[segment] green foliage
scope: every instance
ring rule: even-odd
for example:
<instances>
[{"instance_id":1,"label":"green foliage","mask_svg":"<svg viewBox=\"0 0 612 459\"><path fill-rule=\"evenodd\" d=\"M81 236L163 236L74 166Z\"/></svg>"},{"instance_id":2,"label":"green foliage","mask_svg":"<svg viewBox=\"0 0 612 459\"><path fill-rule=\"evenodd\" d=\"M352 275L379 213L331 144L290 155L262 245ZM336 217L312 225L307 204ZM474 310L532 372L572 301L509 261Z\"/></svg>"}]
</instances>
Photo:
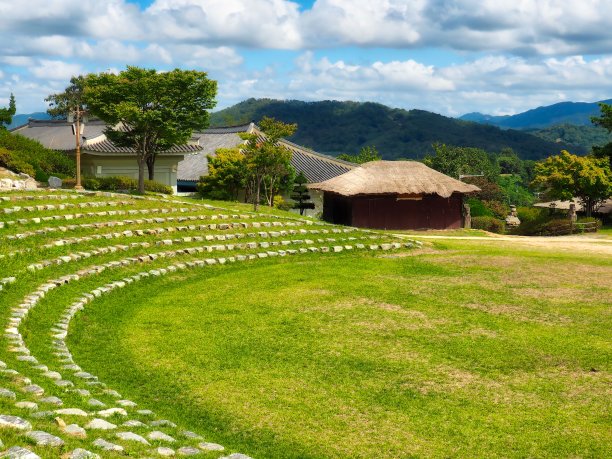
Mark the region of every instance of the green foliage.
<instances>
[{"instance_id":1,"label":"green foliage","mask_svg":"<svg viewBox=\"0 0 612 459\"><path fill-rule=\"evenodd\" d=\"M523 185L523 181L520 176L512 175L508 175L506 176L500 176L497 180L498 184L503 196L502 200L507 204L519 206L527 206L532 205L535 201L535 197L531 191Z\"/></svg>"},{"instance_id":2,"label":"green foliage","mask_svg":"<svg viewBox=\"0 0 612 459\"><path fill-rule=\"evenodd\" d=\"M479 229L499 234L503 234L505 231L505 221L494 217L488 216L477 216L472 218L472 229Z\"/></svg>"},{"instance_id":3,"label":"green foliage","mask_svg":"<svg viewBox=\"0 0 612 459\"><path fill-rule=\"evenodd\" d=\"M84 94L85 80L85 76L74 76L70 79L70 83L62 93L56 93L48 96L45 101L49 103L49 108L46 112L54 118L67 118L69 114L79 118L85 110Z\"/></svg>"},{"instance_id":4,"label":"green foliage","mask_svg":"<svg viewBox=\"0 0 612 459\"><path fill-rule=\"evenodd\" d=\"M382 160L382 158L375 146L364 146L357 155L343 154L338 155L338 159L358 164L362 164L373 161L377 161Z\"/></svg>"},{"instance_id":5,"label":"green foliage","mask_svg":"<svg viewBox=\"0 0 612 459\"><path fill-rule=\"evenodd\" d=\"M478 148L460 147L436 143L432 146L436 154L427 156L423 161L427 166L454 178L458 178L463 175L476 175L483 174L485 178L493 182L499 174L499 167L487 152Z\"/></svg>"},{"instance_id":6,"label":"green foliage","mask_svg":"<svg viewBox=\"0 0 612 459\"><path fill-rule=\"evenodd\" d=\"M300 215L304 215L304 210L309 209L315 209L315 204L310 201L311 197L310 197L308 188L306 186L307 180L303 173L301 170L294 180L294 185L293 192L291 198L294 202L292 208L299 209Z\"/></svg>"},{"instance_id":7,"label":"green foliage","mask_svg":"<svg viewBox=\"0 0 612 459\"><path fill-rule=\"evenodd\" d=\"M29 175L33 177L35 176L35 170L33 166L20 158L16 152L10 151L5 148L0 147L0 166L1 166L10 170L17 173L24 173Z\"/></svg>"},{"instance_id":8,"label":"green foliage","mask_svg":"<svg viewBox=\"0 0 612 459\"><path fill-rule=\"evenodd\" d=\"M499 201L503 199L503 193L500 187L496 182L492 181L485 177L466 177L461 180L466 183L472 184L480 188L480 191L471 195L482 200L492 201L495 200Z\"/></svg>"},{"instance_id":9,"label":"green foliage","mask_svg":"<svg viewBox=\"0 0 612 459\"><path fill-rule=\"evenodd\" d=\"M575 197L581 200L587 216L590 216L595 206L612 195L612 173L608 160L589 157L578 157L564 150L560 155L550 157L536 165L536 175L533 184L546 192L547 197L553 199L568 200Z\"/></svg>"},{"instance_id":10,"label":"green foliage","mask_svg":"<svg viewBox=\"0 0 612 459\"><path fill-rule=\"evenodd\" d=\"M578 125L568 124L562 124L539 129L525 131L544 140L552 142L565 143L573 146L577 146L588 150L595 145L603 145L612 141L612 136L603 127L597 126Z\"/></svg>"},{"instance_id":11,"label":"green foliage","mask_svg":"<svg viewBox=\"0 0 612 459\"><path fill-rule=\"evenodd\" d=\"M276 195L273 199L273 207L277 209L287 211L291 209L292 208L292 204L288 202L280 195Z\"/></svg>"},{"instance_id":12,"label":"green foliage","mask_svg":"<svg viewBox=\"0 0 612 459\"><path fill-rule=\"evenodd\" d=\"M470 213L472 217L482 217L486 216L489 217L493 217L493 212L486 206L482 200L473 197L469 197L466 202L470 207Z\"/></svg>"},{"instance_id":13,"label":"green foliage","mask_svg":"<svg viewBox=\"0 0 612 459\"><path fill-rule=\"evenodd\" d=\"M5 127L3 126L11 124L13 115L15 115L16 111L16 104L15 99L13 94L11 93L9 101L9 106L5 108L0 108L0 127Z\"/></svg>"},{"instance_id":14,"label":"green foliage","mask_svg":"<svg viewBox=\"0 0 612 459\"><path fill-rule=\"evenodd\" d=\"M17 134L12 134L4 130L0 130L0 149L4 150L3 159L5 167L14 170L26 173L34 177L39 177L46 181L45 176L55 175L62 177L75 175L75 168L74 161L63 153L43 147L40 143ZM14 166L10 166L6 161L10 162Z\"/></svg>"},{"instance_id":15,"label":"green foliage","mask_svg":"<svg viewBox=\"0 0 612 459\"><path fill-rule=\"evenodd\" d=\"M562 219L563 213L552 211L548 209L533 207L517 207L517 216L521 222L519 227L513 229L512 232L514 234L527 236L538 235L542 234L546 226L550 221ZM568 218L564 218L565 223L569 222Z\"/></svg>"},{"instance_id":16,"label":"green foliage","mask_svg":"<svg viewBox=\"0 0 612 459\"><path fill-rule=\"evenodd\" d=\"M600 116L594 117L591 118L592 123L596 125L604 128L610 133L612 133L612 105L605 103L599 103L600 111Z\"/></svg>"},{"instance_id":17,"label":"green foliage","mask_svg":"<svg viewBox=\"0 0 612 459\"><path fill-rule=\"evenodd\" d=\"M99 190L104 191L127 191L134 192L138 190L138 181L132 178L123 176L113 176L109 177L82 177L82 185L85 189L95 191ZM145 180L145 191L173 195L172 187L153 180ZM76 181L71 178L69 179L63 179L62 188L74 188Z\"/></svg>"},{"instance_id":18,"label":"green foliage","mask_svg":"<svg viewBox=\"0 0 612 459\"><path fill-rule=\"evenodd\" d=\"M209 115L207 111L215 106L215 99L217 88L216 81L209 80L205 72L177 69L167 72L129 66L117 75L109 73L90 74L85 77L84 86L85 101L90 112L112 126L121 125L120 129L109 128L105 131L110 140L119 146L136 149L136 158L139 165L139 191L144 193L144 166L149 168L149 177L153 176L153 168L157 153L188 142L194 130L202 130L208 126Z\"/></svg>"},{"instance_id":19,"label":"green foliage","mask_svg":"<svg viewBox=\"0 0 612 459\"><path fill-rule=\"evenodd\" d=\"M345 153L356 155L365 145L376 145L383 159L391 160L400 158L421 159L425 156L433 153L432 144L437 143L479 148L488 151L500 151L506 147L512 148L521 158L538 159L557 153L564 148L570 148L569 144L549 142L529 134L511 129L503 130L496 127L463 121L420 110L393 109L380 104L330 101L310 102L261 99L250 99L211 115L211 124L217 126L224 125L228 119L240 123L252 121L258 122L264 115L297 123L301 129L289 139L301 145L307 145L317 151L333 155ZM577 152L587 153L588 149L577 148Z\"/></svg>"},{"instance_id":20,"label":"green foliage","mask_svg":"<svg viewBox=\"0 0 612 459\"><path fill-rule=\"evenodd\" d=\"M246 158L239 148L232 149L218 149L214 155L208 155L208 175L201 177L197 185L197 191L203 196L219 200L237 200L239 194L245 187L247 179L247 169Z\"/></svg>"},{"instance_id":21,"label":"green foliage","mask_svg":"<svg viewBox=\"0 0 612 459\"><path fill-rule=\"evenodd\" d=\"M596 158L603 158L608 160L611 170L612 168L612 142L602 146L593 146L592 152L592 156Z\"/></svg>"},{"instance_id":22,"label":"green foliage","mask_svg":"<svg viewBox=\"0 0 612 459\"><path fill-rule=\"evenodd\" d=\"M290 164L292 152L278 142L279 138L292 136L298 126L294 124L288 124L265 116L260 123L261 130L266 135L260 136L253 134L242 134L241 136L246 142L241 150L245 157L247 177L246 183L247 199L251 203L256 211L262 199L272 208L274 204L274 196L292 185L295 172Z\"/></svg>"}]
</instances>

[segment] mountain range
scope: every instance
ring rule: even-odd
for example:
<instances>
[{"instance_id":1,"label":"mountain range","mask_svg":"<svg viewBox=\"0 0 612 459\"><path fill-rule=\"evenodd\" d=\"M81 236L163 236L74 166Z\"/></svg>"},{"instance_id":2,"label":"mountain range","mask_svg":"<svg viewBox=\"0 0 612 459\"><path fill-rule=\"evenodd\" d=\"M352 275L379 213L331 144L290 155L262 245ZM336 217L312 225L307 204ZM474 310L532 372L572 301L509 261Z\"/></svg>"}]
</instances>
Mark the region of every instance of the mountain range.
<instances>
[{"instance_id":1,"label":"mountain range","mask_svg":"<svg viewBox=\"0 0 612 459\"><path fill-rule=\"evenodd\" d=\"M543 139L522 131L511 129L501 129L495 126L451 118L421 110L408 110L391 108L377 103L340 102L336 101L305 102L293 100L287 101L268 99L249 99L230 107L211 114L211 126L239 124L251 121L257 122L264 116L273 117L288 123L298 123L298 130L290 140L320 152L336 156L342 153L356 154L363 146L375 146L384 159L420 159L433 152L432 144L439 142L459 146L478 147L490 152L498 152L505 148L511 148L524 159L540 159L557 153L562 149L568 149L578 154L584 154L589 150L562 141L558 142Z\"/></svg>"},{"instance_id":2,"label":"mountain range","mask_svg":"<svg viewBox=\"0 0 612 459\"><path fill-rule=\"evenodd\" d=\"M7 129L12 129L16 127L21 126L27 123L29 118L37 119L42 120L50 119L52 117L48 113L44 112L34 112L36 113L24 114L17 114L13 116L11 124L6 126Z\"/></svg>"},{"instance_id":3,"label":"mountain range","mask_svg":"<svg viewBox=\"0 0 612 459\"><path fill-rule=\"evenodd\" d=\"M457 119L422 110L408 110L391 108L377 103L340 102L336 101L305 102L293 100L288 101L269 99L249 99L228 108L211 113L211 126L225 126L253 121L257 122L264 116L274 117L285 122L298 124L298 130L290 140L320 152L336 156L342 153L356 154L363 146L375 146L385 159L397 159L401 158L420 159L433 152L432 145L437 142L460 146L478 147L490 152L497 152L510 147L523 159L541 159L565 149L577 154L586 154L593 145L603 145L612 141L612 136L605 129L593 126L590 119L600 113L598 103L566 102L536 108L519 114L506 116L494 116L478 113L469 113ZM28 118L49 119L47 112L15 115L9 129L26 123ZM612 103L612 99L607 99L603 103Z\"/></svg>"},{"instance_id":4,"label":"mountain range","mask_svg":"<svg viewBox=\"0 0 612 459\"><path fill-rule=\"evenodd\" d=\"M496 126L503 128L524 129L546 128L557 125L575 125L592 127L591 118L600 114L600 110L599 103L612 103L612 99L591 103L583 102L562 102L547 106L543 106L514 115L498 116L488 115L476 112L463 115L458 119Z\"/></svg>"}]
</instances>

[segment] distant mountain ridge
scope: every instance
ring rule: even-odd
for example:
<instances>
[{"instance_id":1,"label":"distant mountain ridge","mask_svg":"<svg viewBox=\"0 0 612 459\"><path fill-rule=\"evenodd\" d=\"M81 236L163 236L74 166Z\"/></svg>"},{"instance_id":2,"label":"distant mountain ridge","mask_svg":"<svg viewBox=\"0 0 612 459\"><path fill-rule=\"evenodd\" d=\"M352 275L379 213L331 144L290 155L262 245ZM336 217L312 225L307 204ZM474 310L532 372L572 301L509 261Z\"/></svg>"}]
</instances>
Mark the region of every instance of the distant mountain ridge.
<instances>
[{"instance_id":1,"label":"distant mountain ridge","mask_svg":"<svg viewBox=\"0 0 612 459\"><path fill-rule=\"evenodd\" d=\"M298 130L290 140L323 153L334 155L343 153L356 154L364 146L375 146L384 159L420 159L433 151L432 144L437 142L460 146L478 147L490 152L498 152L505 148L511 148L524 159L540 159L557 153L565 147L580 155L588 151L581 147L577 148L563 142L551 142L524 132L460 120L421 110L411 110L395 109L376 103L341 102L335 101L305 102L293 100L287 101L268 99L249 99L230 107L211 114L211 126L238 124L251 121L257 122L264 116L270 116L285 122L298 124Z\"/></svg>"},{"instance_id":2,"label":"distant mountain ridge","mask_svg":"<svg viewBox=\"0 0 612 459\"><path fill-rule=\"evenodd\" d=\"M7 129L12 129L23 125L27 123L30 118L41 120L51 119L51 117L48 113L44 112L35 112L28 114L17 114L13 116L11 124L7 126Z\"/></svg>"},{"instance_id":3,"label":"distant mountain ridge","mask_svg":"<svg viewBox=\"0 0 612 459\"><path fill-rule=\"evenodd\" d=\"M609 104L612 103L612 99L591 103L583 102L562 102L547 106L543 106L514 115L499 116L495 116L474 112L463 115L458 119L496 126L503 128L524 129L528 129L545 128L562 124L592 126L591 117L596 116L600 114L600 109L598 104L601 102Z\"/></svg>"}]
</instances>

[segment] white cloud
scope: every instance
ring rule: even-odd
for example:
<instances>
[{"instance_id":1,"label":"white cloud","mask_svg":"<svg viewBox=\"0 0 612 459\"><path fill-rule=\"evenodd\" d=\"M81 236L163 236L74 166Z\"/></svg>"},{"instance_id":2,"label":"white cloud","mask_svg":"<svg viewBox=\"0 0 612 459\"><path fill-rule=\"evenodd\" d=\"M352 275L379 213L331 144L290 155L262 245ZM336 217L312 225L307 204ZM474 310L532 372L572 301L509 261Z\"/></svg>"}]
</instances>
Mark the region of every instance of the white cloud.
<instances>
[{"instance_id":1,"label":"white cloud","mask_svg":"<svg viewBox=\"0 0 612 459\"><path fill-rule=\"evenodd\" d=\"M161 36L173 41L216 44L229 44L253 47L296 48L302 45L298 27L299 13L297 4L283 0L157 0L144 12L144 21L148 24L151 35Z\"/></svg>"},{"instance_id":2,"label":"white cloud","mask_svg":"<svg viewBox=\"0 0 612 459\"><path fill-rule=\"evenodd\" d=\"M79 75L83 73L83 68L78 64L66 63L62 61L54 60L46 60L42 59L37 66L31 68L31 73L38 78L42 79L63 81L67 84L71 77Z\"/></svg>"}]
</instances>

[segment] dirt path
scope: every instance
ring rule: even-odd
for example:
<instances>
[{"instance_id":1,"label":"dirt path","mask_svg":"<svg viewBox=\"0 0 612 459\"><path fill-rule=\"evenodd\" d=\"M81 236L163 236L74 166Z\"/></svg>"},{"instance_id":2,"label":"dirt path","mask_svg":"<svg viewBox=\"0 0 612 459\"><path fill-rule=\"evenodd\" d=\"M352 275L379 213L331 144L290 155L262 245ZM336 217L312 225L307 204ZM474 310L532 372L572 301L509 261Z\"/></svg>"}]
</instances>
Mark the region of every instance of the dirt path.
<instances>
[{"instance_id":1,"label":"dirt path","mask_svg":"<svg viewBox=\"0 0 612 459\"><path fill-rule=\"evenodd\" d=\"M480 241L488 243L509 243L526 247L541 248L557 250L583 252L592 252L602 254L608 254L612 256L612 238L596 235L579 235L551 237L545 236L523 236L493 235L485 237L479 236L464 236L424 235L409 234L411 235L397 234L400 237L419 239L446 240L457 240Z\"/></svg>"}]
</instances>

